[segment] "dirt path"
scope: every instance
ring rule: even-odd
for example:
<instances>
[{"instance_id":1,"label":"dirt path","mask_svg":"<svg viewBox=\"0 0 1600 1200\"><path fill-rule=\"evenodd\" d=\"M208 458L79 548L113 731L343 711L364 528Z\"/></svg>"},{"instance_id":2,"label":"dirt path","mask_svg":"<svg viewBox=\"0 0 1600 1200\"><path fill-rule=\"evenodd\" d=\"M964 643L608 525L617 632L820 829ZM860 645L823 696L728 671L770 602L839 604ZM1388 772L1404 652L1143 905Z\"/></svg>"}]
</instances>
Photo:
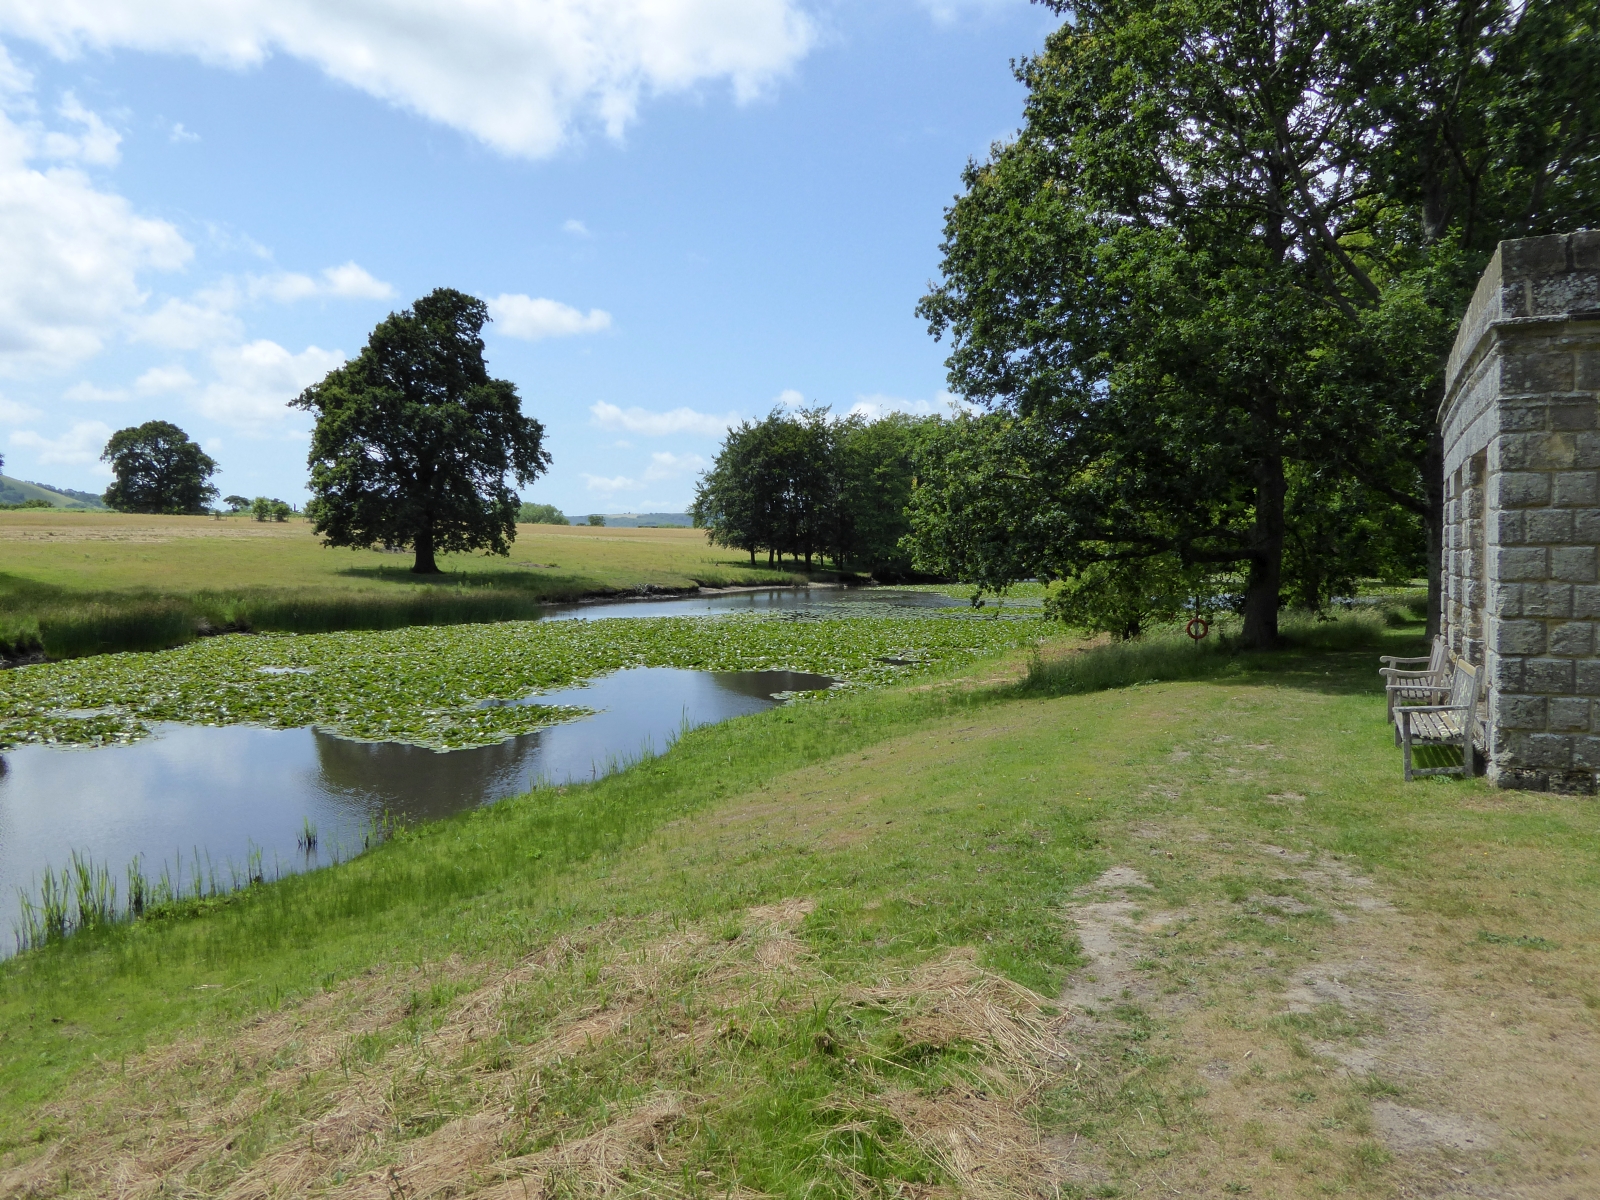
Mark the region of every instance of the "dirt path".
<instances>
[{"instance_id":1,"label":"dirt path","mask_svg":"<svg viewBox=\"0 0 1600 1200\"><path fill-rule=\"evenodd\" d=\"M1600 1043L1592 1011L1538 977L1538 949L1515 947L1509 970L1494 978L1448 948L1463 932L1442 921L1425 930L1368 879L1335 857L1312 859L1272 845L1216 845L1194 830L1145 829L1147 852L1165 861L1175 843L1204 870L1273 876L1272 892L1189 908L1166 908L1144 874L1131 866L1116 866L1076 896L1068 914L1090 963L1075 973L1061 999L1077 1016L1073 1032L1100 1045L1103 1070L1126 1061L1130 1036L1166 1060L1164 1086L1149 1091L1132 1082L1097 1097L1106 1118L1122 1117L1117 1136L1098 1138L1101 1169L1143 1194L1301 1196L1481 1196L1581 1200L1600 1195ZM1165 1092L1161 1125L1150 1112Z\"/></svg>"}]
</instances>

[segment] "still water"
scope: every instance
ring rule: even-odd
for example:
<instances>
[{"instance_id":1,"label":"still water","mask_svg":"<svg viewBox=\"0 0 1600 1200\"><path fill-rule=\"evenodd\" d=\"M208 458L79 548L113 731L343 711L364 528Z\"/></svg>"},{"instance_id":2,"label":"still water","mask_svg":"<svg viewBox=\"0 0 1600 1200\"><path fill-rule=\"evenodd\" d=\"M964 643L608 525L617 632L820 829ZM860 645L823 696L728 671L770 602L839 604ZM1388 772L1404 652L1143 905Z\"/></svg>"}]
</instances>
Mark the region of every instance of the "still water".
<instances>
[{"instance_id":1,"label":"still water","mask_svg":"<svg viewBox=\"0 0 1600 1200\"><path fill-rule=\"evenodd\" d=\"M813 587L772 589L694 595L676 599L642 599L549 606L543 619L595 620L621 617L704 616L746 612L789 613L800 615L848 615L850 609L866 605L911 609L961 607L965 602L943 594L872 587Z\"/></svg>"},{"instance_id":2,"label":"still water","mask_svg":"<svg viewBox=\"0 0 1600 1200\"><path fill-rule=\"evenodd\" d=\"M138 854L151 878L183 856L185 876L196 851L227 882L229 862L242 872L251 850L260 850L267 876L320 865L359 852L366 830L386 812L406 822L435 819L526 791L535 783L584 781L668 747L681 730L775 707L785 693L824 689L833 681L821 676L782 671L712 673L670 668L636 668L529 699L528 703L588 707L596 714L487 747L441 753L402 744L353 742L309 729L278 730L249 726L207 727L163 723L143 742L88 750L26 745L0 755L0 957L10 953L20 887L31 891L44 864L60 868L74 850L110 867L123 895L125 866ZM318 848L308 855L296 844L307 819L318 829ZM631 615L654 614L668 605L594 606L628 608Z\"/></svg>"}]
</instances>

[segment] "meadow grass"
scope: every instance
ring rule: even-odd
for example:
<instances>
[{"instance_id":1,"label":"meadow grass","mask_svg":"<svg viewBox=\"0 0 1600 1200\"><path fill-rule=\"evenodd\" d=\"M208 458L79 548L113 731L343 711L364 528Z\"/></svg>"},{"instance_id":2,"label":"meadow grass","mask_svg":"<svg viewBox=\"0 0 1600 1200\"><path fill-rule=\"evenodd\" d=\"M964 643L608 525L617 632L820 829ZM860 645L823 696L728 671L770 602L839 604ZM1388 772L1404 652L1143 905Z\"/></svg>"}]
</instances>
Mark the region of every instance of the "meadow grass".
<instances>
[{"instance_id":1,"label":"meadow grass","mask_svg":"<svg viewBox=\"0 0 1600 1200\"><path fill-rule=\"evenodd\" d=\"M118 650L150 650L176 645L218 630L309 632L528 619L547 605L601 595L743 585L794 585L808 578L792 568L769 569L708 545L703 532L690 529L619 529L522 525L510 557L441 555L442 577L413 576L406 555L324 548L306 522L258 523L245 518L163 517L86 512L0 512L0 656L14 658L37 650L57 659Z\"/></svg>"},{"instance_id":2,"label":"meadow grass","mask_svg":"<svg viewBox=\"0 0 1600 1200\"><path fill-rule=\"evenodd\" d=\"M501 1159L569 1181L670 1195L886 1196L939 1185L994 1194L1127 1195L1155 1186L1287 1196L1395 1195L1420 1179L1374 1132L1380 1106L1489 1105L1509 1132L1495 1152L1448 1159L1479 1190L1560 1177L1580 1190L1594 1144L1593 1095L1550 1106L1543 1045L1557 1045L1561 1080L1593 1061L1600 1001L1600 818L1587 798L1496 793L1481 781L1401 782L1373 654L1418 646L1418 630L1370 623L1367 646L1232 655L1223 674L1082 693L1042 694L1020 652L887 688L779 710L688 733L670 752L594 785L549 789L412 831L341 867L247 889L199 914L96 929L0 966L0 1171L39 1165L37 1194L105 1194L126 1145L173 1144L170 1186L207 1195L238 1185L334 1189L356 1179L491 1185ZM1130 959L1123 997L1061 1031L1051 1009L1086 953L1071 925L1105 868L1123 864L1136 888L1117 911L1153 932ZM1305 969L1361 979L1357 953L1436 984L1399 1017L1332 1001L1284 1015L1284 993ZM1416 1046L1427 1007L1484 1027L1442 1039L1451 1058L1431 1072L1340 1071L1328 1055L1389 1035ZM1006 1189L989 1143L1045 1182ZM1124 677L1127 647L1108 651L1101 679ZM337 1138L339 1113L368 1122L348 1146ZM970 1158L952 1154L945 1130L971 1130ZM479 1147L485 1157L443 1161L449 1146ZM1225 1086L1208 1074L1220 1055L1235 1066Z\"/></svg>"}]
</instances>

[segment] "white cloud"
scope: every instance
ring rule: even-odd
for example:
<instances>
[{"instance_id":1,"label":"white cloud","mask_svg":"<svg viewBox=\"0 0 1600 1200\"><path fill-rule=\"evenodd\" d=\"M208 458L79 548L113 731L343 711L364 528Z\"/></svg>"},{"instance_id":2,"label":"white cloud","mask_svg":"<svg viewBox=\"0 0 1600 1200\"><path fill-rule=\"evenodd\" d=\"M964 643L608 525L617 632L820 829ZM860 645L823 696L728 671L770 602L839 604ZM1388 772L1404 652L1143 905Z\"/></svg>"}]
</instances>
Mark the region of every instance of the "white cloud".
<instances>
[{"instance_id":1,"label":"white cloud","mask_svg":"<svg viewBox=\"0 0 1600 1200\"><path fill-rule=\"evenodd\" d=\"M561 337L602 331L610 327L612 317L605 310L592 309L586 314L570 306L545 298L531 298L524 294L503 294L488 301L489 311L500 333L523 340L539 340L549 337Z\"/></svg>"},{"instance_id":2,"label":"white cloud","mask_svg":"<svg viewBox=\"0 0 1600 1200\"><path fill-rule=\"evenodd\" d=\"M709 461L700 455L691 453L680 455L663 452L654 452L651 457L652 461L644 475L645 482L654 482L680 477L686 474L703 470L710 465Z\"/></svg>"},{"instance_id":3,"label":"white cloud","mask_svg":"<svg viewBox=\"0 0 1600 1200\"><path fill-rule=\"evenodd\" d=\"M638 407L622 408L602 401L591 406L592 422L602 428L655 437L686 433L719 438L741 418L732 412L724 416L702 413L687 407L681 407L664 413L652 412Z\"/></svg>"},{"instance_id":4,"label":"white cloud","mask_svg":"<svg viewBox=\"0 0 1600 1200\"><path fill-rule=\"evenodd\" d=\"M58 110L59 116L83 127L78 135L55 131L45 132L40 139L40 151L44 157L66 161L74 161L99 166L113 166L119 161L121 136L97 114L85 108L71 92L67 92Z\"/></svg>"},{"instance_id":5,"label":"white cloud","mask_svg":"<svg viewBox=\"0 0 1600 1200\"><path fill-rule=\"evenodd\" d=\"M176 143L200 142L200 136L186 129L183 123L179 122L173 124L169 132L169 141Z\"/></svg>"},{"instance_id":6,"label":"white cloud","mask_svg":"<svg viewBox=\"0 0 1600 1200\"><path fill-rule=\"evenodd\" d=\"M49 439L31 431L15 432L10 437L10 444L35 450L40 464L68 464L75 465L97 463L113 430L101 421L76 422L67 433L56 439Z\"/></svg>"},{"instance_id":7,"label":"white cloud","mask_svg":"<svg viewBox=\"0 0 1600 1200\"><path fill-rule=\"evenodd\" d=\"M145 302L138 275L145 270L177 270L190 259L192 248L171 224L138 216L124 197L97 189L81 171L68 164L41 170L32 161L46 154L41 138L0 113L0 334L0 370L11 375L67 366L98 353L107 338L125 326ZM95 125L82 110L64 104L67 113L82 112L85 131L79 136L63 135L56 151L78 161L102 160L115 149L114 134ZM17 74L0 51L0 85Z\"/></svg>"},{"instance_id":8,"label":"white cloud","mask_svg":"<svg viewBox=\"0 0 1600 1200\"><path fill-rule=\"evenodd\" d=\"M265 297L281 303L289 303L316 296L331 296L340 298L389 299L395 295L395 289L389 284L375 278L352 260L340 266L323 269L320 280L301 273L282 272L268 276L251 276L247 285L251 297Z\"/></svg>"},{"instance_id":9,"label":"white cloud","mask_svg":"<svg viewBox=\"0 0 1600 1200\"><path fill-rule=\"evenodd\" d=\"M628 476L600 477L583 472L584 483L589 490L609 495L625 491L638 491L644 486L638 481Z\"/></svg>"},{"instance_id":10,"label":"white cloud","mask_svg":"<svg viewBox=\"0 0 1600 1200\"><path fill-rule=\"evenodd\" d=\"M155 312L133 316L130 322L134 338L168 349L190 350L225 342L237 341L243 337L244 326L232 310L238 299L228 288L204 292L194 300L168 299Z\"/></svg>"},{"instance_id":11,"label":"white cloud","mask_svg":"<svg viewBox=\"0 0 1600 1200\"><path fill-rule=\"evenodd\" d=\"M805 402L805 397L800 391L793 389L784 389L775 400L776 405L793 409L803 406Z\"/></svg>"},{"instance_id":12,"label":"white cloud","mask_svg":"<svg viewBox=\"0 0 1600 1200\"><path fill-rule=\"evenodd\" d=\"M589 229L583 221L576 219L568 219L562 226L563 231L573 236L586 238L591 236Z\"/></svg>"},{"instance_id":13,"label":"white cloud","mask_svg":"<svg viewBox=\"0 0 1600 1200\"><path fill-rule=\"evenodd\" d=\"M200 395L196 405L205 416L237 428L256 431L291 416L287 402L345 360L343 353L312 346L297 355L274 342L263 339L239 346L216 349L210 357L217 377Z\"/></svg>"},{"instance_id":14,"label":"white cloud","mask_svg":"<svg viewBox=\"0 0 1600 1200\"><path fill-rule=\"evenodd\" d=\"M38 41L62 58L90 49L127 49L182 54L235 68L256 65L277 52L310 62L333 78L470 134L507 154L541 156L557 150L576 126L597 122L614 138L635 118L642 98L689 90L709 81L727 81L740 102L753 98L786 74L814 44L817 30L797 0L477 0L469 4L430 0L375 5L368 0L50 0L0 0L0 31Z\"/></svg>"},{"instance_id":15,"label":"white cloud","mask_svg":"<svg viewBox=\"0 0 1600 1200\"><path fill-rule=\"evenodd\" d=\"M859 395L846 415L853 416L862 416L869 420L875 420L891 412L900 412L918 416L938 415L946 416L959 409L973 408L948 391L941 391L932 399L908 399L882 394Z\"/></svg>"},{"instance_id":16,"label":"white cloud","mask_svg":"<svg viewBox=\"0 0 1600 1200\"><path fill-rule=\"evenodd\" d=\"M11 424L20 424L33 421L42 416L41 411L0 396L0 422Z\"/></svg>"},{"instance_id":17,"label":"white cloud","mask_svg":"<svg viewBox=\"0 0 1600 1200\"><path fill-rule=\"evenodd\" d=\"M383 300L393 298L396 290L388 283L376 279L363 268L352 261L337 267L325 268L322 273L327 294L338 297Z\"/></svg>"},{"instance_id":18,"label":"white cloud","mask_svg":"<svg viewBox=\"0 0 1600 1200\"><path fill-rule=\"evenodd\" d=\"M193 386L195 381L186 369L178 365L171 365L163 367L152 367L139 376L134 385L135 390L144 395L153 395L181 391Z\"/></svg>"},{"instance_id":19,"label":"white cloud","mask_svg":"<svg viewBox=\"0 0 1600 1200\"><path fill-rule=\"evenodd\" d=\"M949 24L968 14L984 14L1008 8L1021 8L1032 0L920 0L921 6L940 24Z\"/></svg>"}]
</instances>

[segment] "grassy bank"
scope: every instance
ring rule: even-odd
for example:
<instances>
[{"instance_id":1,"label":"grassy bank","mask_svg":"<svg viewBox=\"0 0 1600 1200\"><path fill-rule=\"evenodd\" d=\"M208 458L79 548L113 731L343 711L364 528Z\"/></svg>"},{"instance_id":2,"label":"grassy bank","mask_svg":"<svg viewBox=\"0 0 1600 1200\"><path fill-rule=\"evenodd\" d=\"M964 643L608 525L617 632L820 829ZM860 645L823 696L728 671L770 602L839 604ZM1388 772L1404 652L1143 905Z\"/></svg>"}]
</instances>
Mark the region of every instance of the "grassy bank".
<instances>
[{"instance_id":1,"label":"grassy bank","mask_svg":"<svg viewBox=\"0 0 1600 1200\"><path fill-rule=\"evenodd\" d=\"M1024 657L695 731L666 756L596 785L545 791L409 834L343 867L253 890L205 915L95 932L0 967L0 1194L111 1194L133 1185L203 1194L559 1194L1116 1196L1158 1189L1201 1195L1581 1194L1594 1185L1600 1110L1586 1081L1600 1064L1600 823L1593 800L1492 792L1481 781L1402 784L1368 647L1231 657L1208 677L1079 694L1046 671L1063 646L1030 671ZM1405 631L1377 635L1397 652L1420 640Z\"/></svg>"},{"instance_id":2,"label":"grassy bank","mask_svg":"<svg viewBox=\"0 0 1600 1200\"><path fill-rule=\"evenodd\" d=\"M216 630L312 632L526 619L548 604L601 595L753 584L788 585L805 579L791 570L769 570L708 546L702 532L686 529L615 529L524 525L508 559L463 555L441 556L442 577L413 577L406 555L323 548L306 522L258 523L246 518L138 517L107 512L0 512L0 657L40 652L54 658L177 645Z\"/></svg>"}]
</instances>

